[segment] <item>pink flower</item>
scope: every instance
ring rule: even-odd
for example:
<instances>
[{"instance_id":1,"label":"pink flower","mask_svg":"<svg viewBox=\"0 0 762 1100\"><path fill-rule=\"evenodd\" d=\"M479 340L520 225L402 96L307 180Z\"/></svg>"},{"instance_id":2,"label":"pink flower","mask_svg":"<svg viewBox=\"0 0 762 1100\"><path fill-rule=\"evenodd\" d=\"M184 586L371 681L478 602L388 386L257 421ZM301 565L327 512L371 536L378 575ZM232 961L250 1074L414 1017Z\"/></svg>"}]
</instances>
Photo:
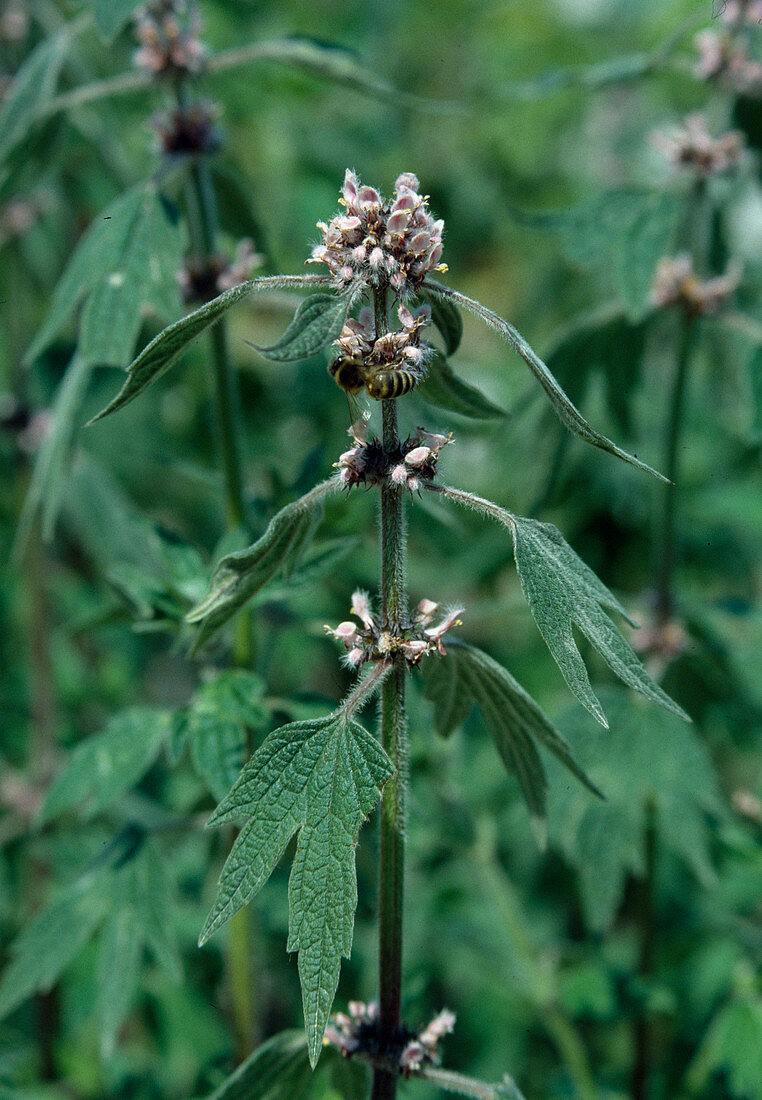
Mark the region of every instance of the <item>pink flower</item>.
<instances>
[{"instance_id":1,"label":"pink flower","mask_svg":"<svg viewBox=\"0 0 762 1100\"><path fill-rule=\"evenodd\" d=\"M403 173L397 179L392 200L387 203L375 188L361 185L355 173L347 169L339 200L346 211L335 216L330 223L317 222L324 240L314 248L308 262L326 263L337 287L343 288L358 277L373 287L391 286L400 297L408 297L416 291L429 271L443 268L439 266L442 250L443 221L433 219L427 208L427 199L419 194L417 178L411 173Z\"/></svg>"}]
</instances>

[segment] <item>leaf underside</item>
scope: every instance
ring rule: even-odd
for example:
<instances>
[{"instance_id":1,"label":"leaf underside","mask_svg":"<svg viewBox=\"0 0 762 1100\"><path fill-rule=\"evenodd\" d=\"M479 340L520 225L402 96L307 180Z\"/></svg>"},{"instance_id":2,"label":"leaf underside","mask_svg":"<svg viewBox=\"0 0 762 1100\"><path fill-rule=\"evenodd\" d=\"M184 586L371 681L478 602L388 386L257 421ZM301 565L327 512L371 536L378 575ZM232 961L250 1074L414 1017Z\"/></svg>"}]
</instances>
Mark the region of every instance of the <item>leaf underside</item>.
<instances>
[{"instance_id":1,"label":"leaf underside","mask_svg":"<svg viewBox=\"0 0 762 1100\"><path fill-rule=\"evenodd\" d=\"M293 834L299 834L289 885L289 951L298 951L309 1056L313 1067L319 1057L323 1036L338 982L341 957L349 957L357 895L354 850L359 827L378 801L382 787L394 768L374 737L340 714L319 720L293 723L271 733L243 769L238 781L210 818L210 825L248 820L239 834L221 873L218 896L200 935L201 944L254 897L276 866Z\"/></svg>"}]
</instances>

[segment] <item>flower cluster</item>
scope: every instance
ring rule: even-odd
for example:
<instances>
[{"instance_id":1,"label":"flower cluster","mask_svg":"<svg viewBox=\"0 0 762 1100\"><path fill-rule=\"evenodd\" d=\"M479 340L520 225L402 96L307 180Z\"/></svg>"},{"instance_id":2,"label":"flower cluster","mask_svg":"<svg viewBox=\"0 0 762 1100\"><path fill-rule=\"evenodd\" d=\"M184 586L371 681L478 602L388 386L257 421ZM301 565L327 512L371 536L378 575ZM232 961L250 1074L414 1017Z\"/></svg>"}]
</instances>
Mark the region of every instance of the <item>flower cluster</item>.
<instances>
[{"instance_id":1,"label":"flower cluster","mask_svg":"<svg viewBox=\"0 0 762 1100\"><path fill-rule=\"evenodd\" d=\"M178 108L155 117L154 124L162 152L168 156L180 156L186 154L211 154L219 147L221 140L219 132L214 124L218 111L207 103L195 103L183 108Z\"/></svg>"},{"instance_id":2,"label":"flower cluster","mask_svg":"<svg viewBox=\"0 0 762 1100\"><path fill-rule=\"evenodd\" d=\"M196 75L202 70L207 50L198 37L201 26L200 15L195 7L189 8L184 0L154 0L136 12L136 34L141 48L135 53L134 61L137 66L157 77L183 74Z\"/></svg>"},{"instance_id":3,"label":"flower cluster","mask_svg":"<svg viewBox=\"0 0 762 1100\"><path fill-rule=\"evenodd\" d=\"M420 331L431 323L431 311L429 305L422 305L412 312L403 303L398 306L398 315L402 328L396 331L389 331L376 337L373 312L368 306L361 309L357 319L349 317L335 343L342 357L362 360L365 368L369 370L375 367L386 369L396 369L403 368L420 372L422 377L426 360L434 353L434 349L420 342Z\"/></svg>"},{"instance_id":4,"label":"flower cluster","mask_svg":"<svg viewBox=\"0 0 762 1100\"><path fill-rule=\"evenodd\" d=\"M661 307L675 305L679 306L689 314L695 316L706 316L717 312L735 291L740 283L741 273L737 267L730 267L724 275L702 281L695 273L691 256L684 254L674 258L665 257L658 264L652 287L651 299L653 304Z\"/></svg>"},{"instance_id":5,"label":"flower cluster","mask_svg":"<svg viewBox=\"0 0 762 1100\"><path fill-rule=\"evenodd\" d=\"M693 42L700 56L694 70L697 77L704 80L719 80L730 89L743 94L754 95L762 92L762 65L750 56L745 42L727 34L710 30L698 33Z\"/></svg>"},{"instance_id":6,"label":"flower cluster","mask_svg":"<svg viewBox=\"0 0 762 1100\"><path fill-rule=\"evenodd\" d=\"M704 116L698 111L687 116L682 126L672 134L658 131L652 134L651 141L674 165L691 167L699 176L707 176L725 171L738 165L743 152L744 138L740 131L729 131L714 138L708 132Z\"/></svg>"},{"instance_id":7,"label":"flower cluster","mask_svg":"<svg viewBox=\"0 0 762 1100\"><path fill-rule=\"evenodd\" d=\"M368 419L364 418L347 429L354 441L354 446L342 454L334 465L339 470L342 484L348 488L361 484L369 485L391 483L398 487L406 488L411 492L419 491L423 484L432 481L437 473L438 456L442 447L452 442L452 434L446 435L430 433L420 428L393 452L387 451L379 441L368 436Z\"/></svg>"},{"instance_id":8,"label":"flower cluster","mask_svg":"<svg viewBox=\"0 0 762 1100\"><path fill-rule=\"evenodd\" d=\"M411 173L403 173L397 179L391 201L386 202L375 188L361 185L354 172L347 170L340 200L346 212L338 214L329 223L317 222L324 241L314 248L309 262L324 263L328 266L336 286L340 289L358 281L377 288L390 286L399 297L411 296L417 290L427 273L433 270L444 271L447 267L441 264L443 221L433 219L427 207L427 197L418 194L419 180Z\"/></svg>"},{"instance_id":9,"label":"flower cluster","mask_svg":"<svg viewBox=\"0 0 762 1100\"><path fill-rule=\"evenodd\" d=\"M720 16L723 22L731 26L748 25L762 25L762 0L723 0Z\"/></svg>"},{"instance_id":10,"label":"flower cluster","mask_svg":"<svg viewBox=\"0 0 762 1100\"><path fill-rule=\"evenodd\" d=\"M425 1063L438 1064L438 1044L443 1037L452 1032L456 1018L450 1010L443 1010L421 1031L416 1033L402 1028L392 1050L381 1050L378 1033L378 1004L355 1001L348 1004L348 1014L336 1013L331 1019L325 1033L324 1043L335 1046L347 1059L357 1053L389 1059L397 1062L400 1070L406 1077L422 1068Z\"/></svg>"},{"instance_id":11,"label":"flower cluster","mask_svg":"<svg viewBox=\"0 0 762 1100\"><path fill-rule=\"evenodd\" d=\"M412 667L417 665L423 656L435 652L445 655L442 638L452 627L460 625L463 607L449 611L437 625L430 625L440 605L426 598L420 602L411 621L395 635L385 630L372 612L369 599L365 592L358 590L352 595L351 612L360 622L360 627L352 620L343 621L335 628L325 625L326 632L342 643L347 651L345 661L350 668L356 668L366 662L387 660L397 653L401 653Z\"/></svg>"},{"instance_id":12,"label":"flower cluster","mask_svg":"<svg viewBox=\"0 0 762 1100\"><path fill-rule=\"evenodd\" d=\"M225 254L219 254L209 257L190 255L178 273L178 279L183 297L186 302L208 302L224 291L249 280L254 270L261 266L264 260L261 254L254 252L252 240L244 237L237 245L234 259L230 262Z\"/></svg>"}]
</instances>

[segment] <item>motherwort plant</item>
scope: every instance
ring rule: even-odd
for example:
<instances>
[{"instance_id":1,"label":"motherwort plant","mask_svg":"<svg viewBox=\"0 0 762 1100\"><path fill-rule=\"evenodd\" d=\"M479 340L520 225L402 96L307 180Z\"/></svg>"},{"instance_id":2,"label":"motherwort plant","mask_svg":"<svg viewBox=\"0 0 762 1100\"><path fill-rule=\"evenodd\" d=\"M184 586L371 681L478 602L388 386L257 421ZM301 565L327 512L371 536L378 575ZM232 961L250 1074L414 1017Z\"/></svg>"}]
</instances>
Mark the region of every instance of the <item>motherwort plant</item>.
<instances>
[{"instance_id":1,"label":"motherwort plant","mask_svg":"<svg viewBox=\"0 0 762 1100\"><path fill-rule=\"evenodd\" d=\"M349 695L326 717L294 722L272 732L256 750L209 822L242 825L223 869L217 898L200 935L201 944L255 896L297 833L298 838L289 887L289 950L297 951L310 1064L316 1065L324 1041L374 1066L373 1100L393 1099L400 1075L418 1074L472 1096L517 1096L510 1078L493 1087L437 1069L437 1041L454 1025L450 1013L441 1014L418 1034L401 1020L403 883L408 736L405 697L409 676L421 675L440 730L448 733L477 705L538 826L543 820L546 780L538 747L551 751L592 793L599 793L573 758L570 746L512 675L485 653L449 636L467 614L463 608L439 608L435 591L409 605L406 580L406 508L428 492L482 514L510 531L522 589L536 622L572 693L605 726L607 722L575 641L575 625L623 682L670 711L683 713L648 676L610 616L626 612L552 525L521 517L498 504L440 481L439 458L452 439L427 426L401 430L398 403L428 375L452 373L444 355L426 338L434 325L450 355L461 340L460 308L470 310L509 342L541 385L562 422L582 439L642 469L649 469L589 426L543 363L513 327L487 307L440 283L443 223L433 217L413 173L399 175L390 202L347 171L339 200L344 210L319 227L323 236L308 261L328 268L325 274L262 277L234 286L159 334L134 361L122 390L100 416L123 407L172 366L190 342L247 294L270 288L320 289L301 303L280 341L259 351L275 362L297 361L332 346L330 374L353 401L362 396L380 404L380 431L366 411L350 428L353 444L335 463L337 473L279 512L253 547L224 556L215 567L207 595L186 617L197 629L196 648L227 624L278 571L292 569L316 528L325 498L363 486L378 493L380 517L380 579L377 597L358 591L351 596L352 619L327 629L345 650L344 662L358 673ZM379 1003L351 1003L349 1013L329 1022L342 959L350 953L357 894L354 851L360 826L381 799L379 914ZM363 706L376 695L380 698L378 738L357 721Z\"/></svg>"}]
</instances>

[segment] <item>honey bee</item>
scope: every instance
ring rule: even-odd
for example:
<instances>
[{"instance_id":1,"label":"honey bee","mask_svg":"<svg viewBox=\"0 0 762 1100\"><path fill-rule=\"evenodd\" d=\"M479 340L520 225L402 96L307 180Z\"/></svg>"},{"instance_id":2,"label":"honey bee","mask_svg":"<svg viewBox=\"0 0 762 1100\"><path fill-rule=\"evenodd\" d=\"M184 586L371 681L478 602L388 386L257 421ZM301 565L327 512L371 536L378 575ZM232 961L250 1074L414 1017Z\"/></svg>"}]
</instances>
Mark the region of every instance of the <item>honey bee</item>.
<instances>
[{"instance_id":1,"label":"honey bee","mask_svg":"<svg viewBox=\"0 0 762 1100\"><path fill-rule=\"evenodd\" d=\"M370 397L376 400L382 400L400 397L410 392L420 380L420 372L386 364L369 364L361 358L339 356L330 363L328 369L336 384L349 395L357 395L364 389Z\"/></svg>"}]
</instances>

